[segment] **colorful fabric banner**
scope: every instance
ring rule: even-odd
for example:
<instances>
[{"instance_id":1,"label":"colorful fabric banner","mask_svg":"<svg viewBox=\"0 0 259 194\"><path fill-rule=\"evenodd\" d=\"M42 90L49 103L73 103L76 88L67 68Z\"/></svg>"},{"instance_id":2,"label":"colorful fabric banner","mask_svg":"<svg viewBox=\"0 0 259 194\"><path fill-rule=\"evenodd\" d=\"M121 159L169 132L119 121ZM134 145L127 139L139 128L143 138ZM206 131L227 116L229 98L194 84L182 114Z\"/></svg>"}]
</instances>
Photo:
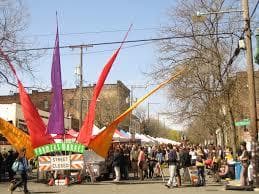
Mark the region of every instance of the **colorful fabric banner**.
<instances>
[{"instance_id":1,"label":"colorful fabric banner","mask_svg":"<svg viewBox=\"0 0 259 194\"><path fill-rule=\"evenodd\" d=\"M59 36L58 31L58 27L57 25L56 37L55 46L53 54L52 65L51 75L52 91L53 92L52 96L50 114L46 133L51 134L63 134L65 133L64 126L64 114L63 101L62 88L60 60Z\"/></svg>"},{"instance_id":2,"label":"colorful fabric banner","mask_svg":"<svg viewBox=\"0 0 259 194\"><path fill-rule=\"evenodd\" d=\"M22 107L22 109L27 126L29 130L30 137L33 148L36 148L47 144L54 143L54 141L51 136L52 135L46 134L45 135L46 127L36 108L32 102L29 96L26 92L23 86L20 81L18 81L20 100Z\"/></svg>"},{"instance_id":3,"label":"colorful fabric banner","mask_svg":"<svg viewBox=\"0 0 259 194\"><path fill-rule=\"evenodd\" d=\"M124 113L117 117L110 125L106 127L106 129L101 132L93 138L90 142L88 146L90 148L99 155L105 158L107 155L109 148L111 144L113 135L119 123L123 121L130 112L134 109L147 98L165 85L176 78L185 70L183 69L179 71L168 80L163 82L147 94L141 98L124 112Z\"/></svg>"},{"instance_id":4,"label":"colorful fabric banner","mask_svg":"<svg viewBox=\"0 0 259 194\"><path fill-rule=\"evenodd\" d=\"M20 100L22 107L22 109L24 116L29 132L31 141L33 148L36 148L43 145L51 143L55 143L54 142L52 138L49 134L45 134L46 128L46 127L36 108L32 102L29 96L25 90L17 75L13 65L12 64L9 58L0 48L0 53L7 62L14 74L18 82L19 91L20 95Z\"/></svg>"},{"instance_id":5,"label":"colorful fabric banner","mask_svg":"<svg viewBox=\"0 0 259 194\"><path fill-rule=\"evenodd\" d=\"M80 130L79 133L77 140L79 142L87 146L89 143L92 136L92 130L94 123L95 115L95 111L97 100L98 97L100 93L106 79L115 60L124 42L125 41L132 26L133 25L131 25L122 42L120 46L112 56L106 64L103 69L101 74L95 87L90 105L89 110L85 118L83 125Z\"/></svg>"},{"instance_id":6,"label":"colorful fabric banner","mask_svg":"<svg viewBox=\"0 0 259 194\"><path fill-rule=\"evenodd\" d=\"M8 122L1 118L0 119L0 132L14 148L18 151L19 151L23 148L26 148L26 157L29 159L33 158L34 156L33 148L31 142L29 135L14 126Z\"/></svg>"}]
</instances>

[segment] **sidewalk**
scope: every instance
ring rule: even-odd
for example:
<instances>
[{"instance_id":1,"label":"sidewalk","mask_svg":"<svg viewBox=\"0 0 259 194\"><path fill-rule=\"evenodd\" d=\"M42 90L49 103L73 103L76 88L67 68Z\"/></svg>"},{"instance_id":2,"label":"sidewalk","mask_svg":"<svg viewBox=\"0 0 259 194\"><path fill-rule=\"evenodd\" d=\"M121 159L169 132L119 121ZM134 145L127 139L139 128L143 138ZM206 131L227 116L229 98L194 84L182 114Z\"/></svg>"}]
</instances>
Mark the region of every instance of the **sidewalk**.
<instances>
[{"instance_id":1,"label":"sidewalk","mask_svg":"<svg viewBox=\"0 0 259 194\"><path fill-rule=\"evenodd\" d=\"M229 182L228 180L228 185L238 186L242 185L240 183L240 180L230 180Z\"/></svg>"}]
</instances>

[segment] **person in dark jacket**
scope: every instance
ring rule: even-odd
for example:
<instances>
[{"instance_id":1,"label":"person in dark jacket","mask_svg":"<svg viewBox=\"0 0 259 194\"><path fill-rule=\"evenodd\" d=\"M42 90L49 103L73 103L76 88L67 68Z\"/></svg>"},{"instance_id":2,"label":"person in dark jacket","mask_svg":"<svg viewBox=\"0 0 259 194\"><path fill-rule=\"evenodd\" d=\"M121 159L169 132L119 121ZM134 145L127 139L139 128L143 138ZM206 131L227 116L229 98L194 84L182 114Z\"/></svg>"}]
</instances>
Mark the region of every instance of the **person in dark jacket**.
<instances>
[{"instance_id":1,"label":"person in dark jacket","mask_svg":"<svg viewBox=\"0 0 259 194\"><path fill-rule=\"evenodd\" d=\"M170 177L166 185L165 186L169 188L176 185L176 175L177 165L179 161L179 156L177 152L177 148L171 144L168 144L168 150L169 148L168 157L169 174Z\"/></svg>"},{"instance_id":2,"label":"person in dark jacket","mask_svg":"<svg viewBox=\"0 0 259 194\"><path fill-rule=\"evenodd\" d=\"M123 178L127 180L129 179L129 174L130 158L130 150L129 150L127 145L126 144L123 148L123 153L122 151L123 155L123 163L122 167L123 171Z\"/></svg>"},{"instance_id":3,"label":"person in dark jacket","mask_svg":"<svg viewBox=\"0 0 259 194\"><path fill-rule=\"evenodd\" d=\"M7 169L9 177L9 181L13 180L14 178L15 173L14 173L12 169L11 170L12 165L16 159L17 157L17 155L12 151L14 150L9 150L8 153L8 155L6 159L7 167Z\"/></svg>"},{"instance_id":4,"label":"person in dark jacket","mask_svg":"<svg viewBox=\"0 0 259 194\"><path fill-rule=\"evenodd\" d=\"M148 161L149 175L148 177L152 179L154 175L154 169L157 163L157 159L156 161L154 157L151 158L149 158Z\"/></svg>"},{"instance_id":5,"label":"person in dark jacket","mask_svg":"<svg viewBox=\"0 0 259 194\"><path fill-rule=\"evenodd\" d=\"M30 192L28 191L27 184L28 177L27 172L29 169L28 162L25 156L26 150L25 148L22 148L20 151L18 156L16 160L20 163L19 164L18 169L16 173L21 176L21 180L18 181L10 188L12 194L13 192L18 186L23 185L24 193L25 194L29 194Z\"/></svg>"},{"instance_id":6,"label":"person in dark jacket","mask_svg":"<svg viewBox=\"0 0 259 194\"><path fill-rule=\"evenodd\" d=\"M116 148L113 159L113 163L116 179L115 177L114 181L120 181L121 176L120 169L122 161L122 154L120 148Z\"/></svg>"}]
</instances>

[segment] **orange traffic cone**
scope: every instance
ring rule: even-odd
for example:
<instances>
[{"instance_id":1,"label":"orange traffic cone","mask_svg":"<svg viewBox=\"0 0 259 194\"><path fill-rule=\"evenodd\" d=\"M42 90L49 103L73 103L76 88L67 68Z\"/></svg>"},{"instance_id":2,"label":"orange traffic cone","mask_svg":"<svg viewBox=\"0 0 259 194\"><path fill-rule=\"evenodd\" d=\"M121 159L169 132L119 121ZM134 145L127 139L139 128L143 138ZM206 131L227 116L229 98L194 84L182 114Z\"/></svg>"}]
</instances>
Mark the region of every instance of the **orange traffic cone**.
<instances>
[{"instance_id":1,"label":"orange traffic cone","mask_svg":"<svg viewBox=\"0 0 259 194\"><path fill-rule=\"evenodd\" d=\"M65 177L65 185L68 186L69 184L69 178L67 177Z\"/></svg>"},{"instance_id":2,"label":"orange traffic cone","mask_svg":"<svg viewBox=\"0 0 259 194\"><path fill-rule=\"evenodd\" d=\"M53 186L54 184L54 178L51 178L48 184L49 186Z\"/></svg>"}]
</instances>

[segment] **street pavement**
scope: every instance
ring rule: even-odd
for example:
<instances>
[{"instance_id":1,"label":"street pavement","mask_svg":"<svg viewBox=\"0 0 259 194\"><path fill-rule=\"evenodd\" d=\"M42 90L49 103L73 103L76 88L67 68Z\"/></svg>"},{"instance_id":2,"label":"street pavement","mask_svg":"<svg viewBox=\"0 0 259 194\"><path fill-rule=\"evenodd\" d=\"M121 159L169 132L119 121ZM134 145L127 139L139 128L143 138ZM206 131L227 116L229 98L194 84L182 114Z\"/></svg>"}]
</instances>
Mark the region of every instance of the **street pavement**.
<instances>
[{"instance_id":1,"label":"street pavement","mask_svg":"<svg viewBox=\"0 0 259 194\"><path fill-rule=\"evenodd\" d=\"M39 194L50 193L75 194L79 193L100 194L136 194L156 194L161 193L165 194L175 192L178 194L180 193L187 194L205 193L208 194L219 194L222 192L226 194L240 193L240 191L233 191L225 190L223 185L217 184L209 184L204 187L192 187L188 185L183 185L182 187L169 189L165 187L163 182L154 181L154 182L150 181L146 181L142 182L138 181L131 181L119 183L107 182L101 182L94 184L76 184L69 186L53 186L51 187L44 184L31 181L28 183L28 187L31 193ZM10 191L8 191L8 183L6 182L4 183L0 183L0 194L10 194ZM15 194L24 193L18 190L13 193Z\"/></svg>"},{"instance_id":2,"label":"street pavement","mask_svg":"<svg viewBox=\"0 0 259 194\"><path fill-rule=\"evenodd\" d=\"M152 179L145 179L144 181L136 180L123 180L117 183L112 181L103 181L92 184L88 182L82 182L82 184L73 184L69 186L49 186L46 184L36 182L36 177L35 173L31 175L31 178L28 183L28 188L32 194L56 193L69 194L85 193L94 194L136 194L156 194L161 193L165 194L168 193L177 192L177 194L194 194L198 193L211 194L220 194L222 191L225 194L231 194L240 193L240 191L235 191L225 190L225 187L223 183L219 184L213 182L211 176L206 176L206 186L202 187L192 187L189 182L184 183L182 187L169 189L165 186L165 182L169 179L167 172L165 170L165 181L163 181L161 177L156 178ZM0 194L8 194L12 193L8 190L9 183L7 182L0 182ZM239 185L239 181L234 180L229 182L232 185ZM13 194L22 194L23 192L18 189Z\"/></svg>"}]
</instances>

